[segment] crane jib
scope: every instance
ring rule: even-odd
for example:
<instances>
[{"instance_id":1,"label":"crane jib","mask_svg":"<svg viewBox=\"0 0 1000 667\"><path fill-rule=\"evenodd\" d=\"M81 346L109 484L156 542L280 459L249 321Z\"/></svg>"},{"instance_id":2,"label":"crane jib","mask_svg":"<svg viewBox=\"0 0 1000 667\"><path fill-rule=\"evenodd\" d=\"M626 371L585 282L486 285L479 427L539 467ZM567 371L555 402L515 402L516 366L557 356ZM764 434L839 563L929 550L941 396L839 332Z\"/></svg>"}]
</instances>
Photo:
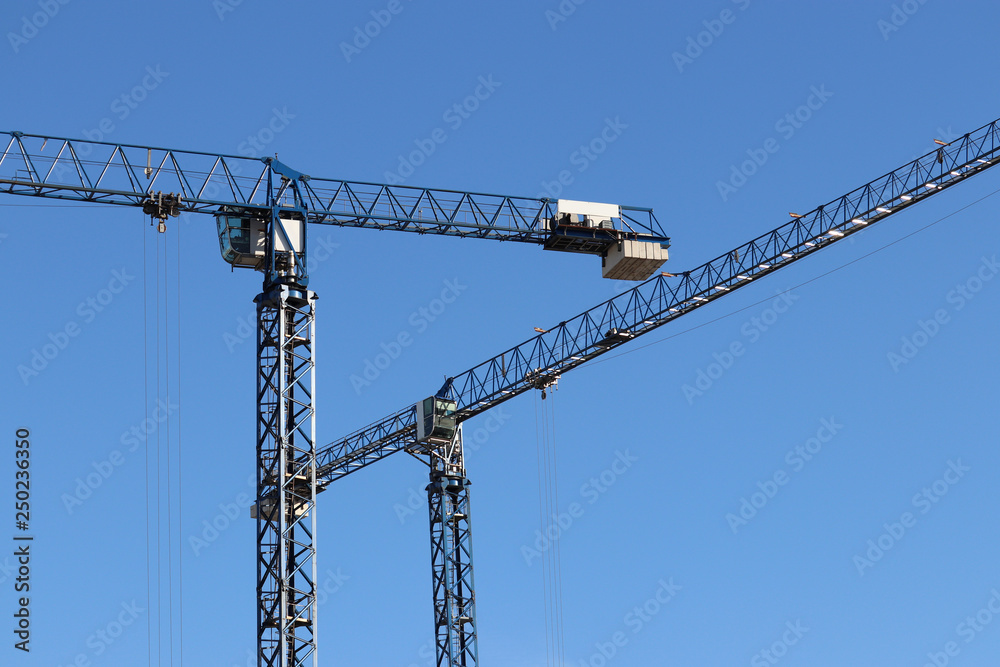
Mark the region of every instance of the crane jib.
<instances>
[{"instance_id":1,"label":"crane jib","mask_svg":"<svg viewBox=\"0 0 1000 667\"><path fill-rule=\"evenodd\" d=\"M17 132L0 132L0 193L126 206L143 207L158 193L179 197L183 204L178 212L216 215L222 209L260 216L281 200L277 193L288 181L298 184L299 208L307 210L310 223L500 240L543 245L555 234L550 221L557 215L557 200L311 177L273 158L260 158L136 145L89 141ZM670 242L650 208L619 206L620 214L608 229L616 239L632 239L661 244Z\"/></svg>"},{"instance_id":2,"label":"crane jib","mask_svg":"<svg viewBox=\"0 0 1000 667\"><path fill-rule=\"evenodd\" d=\"M1000 120L996 120L950 143L939 142L934 150L805 214L793 214L792 220L693 269L676 273L663 273L449 379L440 395L456 402L456 421L462 422L581 365L609 351L862 230L1000 163ZM412 428L415 418L412 406L322 448L317 454L320 476L326 484L395 452L414 446L416 441Z\"/></svg>"}]
</instances>

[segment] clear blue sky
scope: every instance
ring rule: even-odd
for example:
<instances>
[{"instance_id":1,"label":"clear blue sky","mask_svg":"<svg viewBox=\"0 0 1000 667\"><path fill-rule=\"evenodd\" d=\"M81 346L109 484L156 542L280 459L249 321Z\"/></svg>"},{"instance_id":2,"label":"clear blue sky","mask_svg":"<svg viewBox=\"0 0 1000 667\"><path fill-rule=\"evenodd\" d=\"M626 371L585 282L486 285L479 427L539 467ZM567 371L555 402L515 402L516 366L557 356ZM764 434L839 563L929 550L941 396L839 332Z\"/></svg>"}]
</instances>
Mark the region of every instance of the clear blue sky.
<instances>
[{"instance_id":1,"label":"clear blue sky","mask_svg":"<svg viewBox=\"0 0 1000 667\"><path fill-rule=\"evenodd\" d=\"M62 3L8 0L0 10L1 129L210 151L271 155L310 175L534 196L551 190L565 169L563 197L653 207L673 241L669 266L684 271L817 206L997 116L996 2L852 1L836 3L565 1L524 2L426 3L408 0L280 5L262 2ZM1000 197L955 212L999 188L1000 173L988 173L650 335L656 344L564 376L555 400L561 510L578 500L585 510L560 537L567 665L601 665L600 646L622 639L608 665L719 665L902 666L994 664L1000 655L1000 605L997 431ZM14 580L0 570L0 663L7 665L146 665L149 627L167 656L171 611L147 592L145 448L125 435L156 407L155 379L144 377L144 309L155 305L155 234L139 210L50 204L0 196L0 254L8 297L0 340L2 554L12 551L15 429L32 430L32 653L13 649ZM318 292L318 430L323 444L434 392L446 374L455 374L624 289L601 278L598 260L525 246L326 228L312 230L313 248L325 248L310 285ZM162 587L184 585L172 598L174 662L192 665L243 665L254 644L255 526L240 503L254 469L254 349L239 337L259 287L258 274L231 271L219 256L212 218L172 224L168 232L173 332L160 346L173 372L158 394L174 406L149 441L171 451L171 544L167 537L166 468L160 471ZM322 665L424 666L432 627L424 468L399 455L340 482L319 498L319 564L327 590L319 615ZM543 666L546 658L541 564L522 555L539 526L534 396L505 403L502 426L469 455L482 664ZM403 331L415 341L370 385L357 391L350 378ZM37 376L23 380L17 369L72 323L80 330ZM458 299L422 329L410 317L439 297L448 280L463 286ZM626 451L636 461L597 497L587 485ZM110 472L81 504L67 508L65 497L114 458ZM670 581L681 589L641 624L633 613ZM726 518L762 488L774 495L743 525ZM606 130L615 139L591 158L579 151ZM225 528L197 550L192 542L213 520ZM353 44L375 13L388 23ZM732 175L754 155L761 161L744 180ZM119 617L131 623L109 644L96 632L115 632ZM690 393L702 372L716 376L700 395ZM118 289L100 312L82 304ZM452 110L480 90L471 113ZM808 461L794 450L824 441ZM738 341L746 351L730 363L725 352ZM467 434L486 427L484 415L466 424ZM890 362L910 342L906 364Z\"/></svg>"}]
</instances>

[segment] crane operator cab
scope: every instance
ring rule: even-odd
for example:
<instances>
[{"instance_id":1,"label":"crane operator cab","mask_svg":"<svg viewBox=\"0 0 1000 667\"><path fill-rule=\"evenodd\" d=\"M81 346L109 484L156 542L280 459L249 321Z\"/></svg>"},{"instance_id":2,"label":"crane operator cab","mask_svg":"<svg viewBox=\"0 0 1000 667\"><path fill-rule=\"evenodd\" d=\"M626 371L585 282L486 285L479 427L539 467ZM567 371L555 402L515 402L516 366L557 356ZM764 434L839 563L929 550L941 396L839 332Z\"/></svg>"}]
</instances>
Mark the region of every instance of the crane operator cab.
<instances>
[{"instance_id":1,"label":"crane operator cab","mask_svg":"<svg viewBox=\"0 0 1000 667\"><path fill-rule=\"evenodd\" d=\"M245 267L263 270L267 249L267 222L262 211L241 210L231 207L223 207L216 215L221 254L224 260L235 267ZM281 217L281 230L275 230L276 254L279 258L283 257L294 262L303 260L303 249L305 234L305 223L300 219Z\"/></svg>"},{"instance_id":2,"label":"crane operator cab","mask_svg":"<svg viewBox=\"0 0 1000 667\"><path fill-rule=\"evenodd\" d=\"M422 442L438 441L443 442L451 442L457 429L457 421L455 415L457 405L455 401L434 397L430 397L417 404L417 441Z\"/></svg>"}]
</instances>

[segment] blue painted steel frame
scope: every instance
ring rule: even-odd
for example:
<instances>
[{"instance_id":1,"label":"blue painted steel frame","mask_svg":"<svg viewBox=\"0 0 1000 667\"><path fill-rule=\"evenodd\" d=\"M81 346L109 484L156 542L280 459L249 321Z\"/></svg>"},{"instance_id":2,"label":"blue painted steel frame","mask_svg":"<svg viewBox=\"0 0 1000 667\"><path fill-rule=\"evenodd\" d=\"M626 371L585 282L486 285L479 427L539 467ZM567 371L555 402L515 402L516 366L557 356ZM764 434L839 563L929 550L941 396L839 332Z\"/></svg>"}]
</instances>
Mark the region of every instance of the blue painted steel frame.
<instances>
[{"instance_id":1,"label":"blue painted steel frame","mask_svg":"<svg viewBox=\"0 0 1000 667\"><path fill-rule=\"evenodd\" d=\"M280 286L257 297L258 326L257 333L257 479L256 528L258 548L257 567L257 618L258 664L262 667L318 667L316 561L315 394L315 294Z\"/></svg>"},{"instance_id":2,"label":"blue painted steel frame","mask_svg":"<svg viewBox=\"0 0 1000 667\"><path fill-rule=\"evenodd\" d=\"M301 207L307 210L309 223L542 244L551 236L542 221L554 217L556 200L350 181L306 176L275 160L123 144L84 141L15 132L0 132L6 144L0 156L0 193L139 207L158 191L181 195L183 212L215 214L221 207L255 209L267 214L276 188L268 179L272 172L297 183ZM614 222L619 237L665 243L670 242L650 208L623 206L621 219Z\"/></svg>"},{"instance_id":3,"label":"blue painted steel frame","mask_svg":"<svg viewBox=\"0 0 1000 667\"><path fill-rule=\"evenodd\" d=\"M468 419L661 326L887 218L896 213L1000 163L1000 119L966 135L734 249L694 269L677 275L661 274L478 365L448 380L440 395L456 400L458 422ZM413 406L327 445L318 452L320 484L327 484L415 443Z\"/></svg>"}]
</instances>

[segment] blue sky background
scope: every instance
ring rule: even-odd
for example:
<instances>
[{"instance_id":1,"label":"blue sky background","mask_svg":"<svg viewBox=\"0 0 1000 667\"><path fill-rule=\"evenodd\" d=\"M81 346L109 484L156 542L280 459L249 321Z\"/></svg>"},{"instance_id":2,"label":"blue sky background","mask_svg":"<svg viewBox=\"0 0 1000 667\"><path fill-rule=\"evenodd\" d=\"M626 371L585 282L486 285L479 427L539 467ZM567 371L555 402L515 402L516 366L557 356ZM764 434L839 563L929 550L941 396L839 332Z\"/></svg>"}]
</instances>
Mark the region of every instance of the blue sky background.
<instances>
[{"instance_id":1,"label":"blue sky background","mask_svg":"<svg viewBox=\"0 0 1000 667\"><path fill-rule=\"evenodd\" d=\"M446 136L406 183L534 197L569 170L564 197L653 207L672 240L670 270L686 270L849 190L999 116L995 48L996 2L766 3L754 0L671 3L613 2L545 2L425 3L408 1L364 48L345 56L343 47L389 2L298 3L216 2L62 4L39 30L27 29L40 4L10 0L0 10L3 129L208 151L273 155L306 174L380 182L439 127ZM554 398L561 509L578 500L585 510L560 537L567 665L600 665L600 648L621 632L626 640L607 665L878 665L985 665L1000 657L1000 609L995 481L1000 470L997 409L998 197L958 210L997 191L999 174L988 173L658 331L622 356L565 375ZM255 644L255 527L243 506L254 464L254 349L239 336L260 285L257 273L232 271L219 257L212 218L175 222L160 240L139 210L58 206L9 196L1 200L0 252L8 296L0 339L3 542L13 544L14 429L33 431L33 642L29 656L12 648L13 579L0 569L3 665L147 664L151 640L167 663L172 617L175 664L243 666ZM443 380L621 291L626 285L602 280L597 259L524 246L313 227L311 247L329 249L311 275L318 295L318 431L323 444L432 393ZM432 628L424 468L399 455L341 481L319 499L320 647L323 665L427 666ZM470 456L481 662L488 665L546 665L541 563L522 556L538 528L535 401L529 394L503 405L503 425L485 439L486 415L465 424L483 443ZM142 422L158 396L180 406L156 428L162 460L171 459L169 523L165 466L160 472L161 596L147 594L145 449L124 446L121 435ZM172 374L157 389L143 309L155 335L155 243L168 246L171 335L159 345ZM403 331L415 340L372 384L357 391L350 378ZM39 375L23 380L17 368L72 322L81 330ZM735 533L726 517L781 471L789 480ZM638 461L591 503L581 488L627 450ZM780 149L725 197L718 185L772 137ZM464 286L459 298L421 332L409 318L440 295L448 280ZM65 496L118 451L121 461L82 504L66 508ZM860 570L856 560L908 511L914 519L877 562ZM628 615L671 580L682 588L638 630ZM89 321L77 308L109 286L115 270L135 277ZM785 455L818 434L825 419L843 426L801 467ZM496 87L460 125L446 111L475 92L482 76ZM573 154L600 134L610 118L620 135L593 161ZM792 131L781 120L807 102L815 89L829 97ZM98 639L132 602L142 610L111 644ZM913 498L943 479L952 464L965 469L932 504ZM925 345L895 369L888 358L914 337ZM712 366L736 341L746 350L720 375ZM700 396L684 395L701 371L718 376ZM917 332L940 311L945 322L924 339ZM793 304L777 316L772 301L788 289ZM196 551L208 522L226 527ZM759 653L778 644L775 664ZM401 512L416 493L415 514Z\"/></svg>"}]
</instances>

